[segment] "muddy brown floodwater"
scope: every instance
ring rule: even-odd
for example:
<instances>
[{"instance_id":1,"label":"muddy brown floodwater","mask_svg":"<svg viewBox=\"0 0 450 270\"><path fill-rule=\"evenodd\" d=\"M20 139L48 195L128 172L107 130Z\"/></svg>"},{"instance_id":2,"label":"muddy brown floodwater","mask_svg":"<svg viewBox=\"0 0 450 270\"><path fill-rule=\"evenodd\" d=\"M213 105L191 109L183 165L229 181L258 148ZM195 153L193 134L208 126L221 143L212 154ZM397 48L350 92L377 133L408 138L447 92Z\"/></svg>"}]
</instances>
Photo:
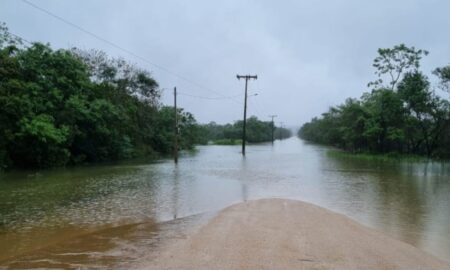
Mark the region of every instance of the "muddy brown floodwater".
<instances>
[{"instance_id":1,"label":"muddy brown floodwater","mask_svg":"<svg viewBox=\"0 0 450 270\"><path fill-rule=\"evenodd\" d=\"M13 172L0 175L0 268L14 269L29 268L88 268L99 269L118 268L129 269L138 264L152 252L160 243L172 238L183 237L184 232L201 224L213 213L235 203L252 199L278 197L307 201L346 215L370 227L413 245L446 261L450 261L450 164L445 162L422 162L369 160L332 154L329 148L310 144L296 138L271 143L248 146L246 158L240 157L240 146L200 146L196 152L184 153L176 167L170 159L148 164L140 162L52 170L39 172Z\"/></svg>"}]
</instances>

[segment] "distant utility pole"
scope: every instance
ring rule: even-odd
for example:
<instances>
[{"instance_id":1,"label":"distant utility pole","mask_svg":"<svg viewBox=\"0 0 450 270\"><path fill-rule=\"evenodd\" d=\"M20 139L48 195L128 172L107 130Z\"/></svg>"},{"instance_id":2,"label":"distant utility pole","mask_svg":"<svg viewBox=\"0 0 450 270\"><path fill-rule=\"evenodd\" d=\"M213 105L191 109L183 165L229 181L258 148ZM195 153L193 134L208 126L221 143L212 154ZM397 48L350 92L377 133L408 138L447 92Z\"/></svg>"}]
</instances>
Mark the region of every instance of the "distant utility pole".
<instances>
[{"instance_id":1,"label":"distant utility pole","mask_svg":"<svg viewBox=\"0 0 450 270\"><path fill-rule=\"evenodd\" d=\"M271 135L272 145L274 142L274 132L275 128L274 123L274 118L278 116L276 115L269 115L269 116L271 119Z\"/></svg>"},{"instance_id":2,"label":"distant utility pole","mask_svg":"<svg viewBox=\"0 0 450 270\"><path fill-rule=\"evenodd\" d=\"M176 164L178 163L178 123L177 104L177 90L175 86L174 89L174 147L173 152L175 165Z\"/></svg>"},{"instance_id":3,"label":"distant utility pole","mask_svg":"<svg viewBox=\"0 0 450 270\"><path fill-rule=\"evenodd\" d=\"M238 75L236 76L238 80L243 79L245 79L245 88L244 107L244 112L243 125L242 144L242 155L245 156L245 152L246 136L246 120L247 102L247 92L248 80L251 79L257 79L257 75Z\"/></svg>"},{"instance_id":4,"label":"distant utility pole","mask_svg":"<svg viewBox=\"0 0 450 270\"><path fill-rule=\"evenodd\" d=\"M279 122L280 126L279 132L279 136L280 142L282 140L282 136L283 122Z\"/></svg>"}]
</instances>

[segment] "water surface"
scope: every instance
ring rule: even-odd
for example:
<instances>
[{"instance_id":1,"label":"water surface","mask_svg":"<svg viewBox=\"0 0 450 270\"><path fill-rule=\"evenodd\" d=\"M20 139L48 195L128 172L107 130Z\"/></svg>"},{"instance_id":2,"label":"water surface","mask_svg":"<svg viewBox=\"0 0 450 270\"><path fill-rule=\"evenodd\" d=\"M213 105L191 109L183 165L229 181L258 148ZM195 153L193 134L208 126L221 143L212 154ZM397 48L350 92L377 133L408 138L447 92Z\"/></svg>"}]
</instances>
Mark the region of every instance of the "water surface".
<instances>
[{"instance_id":1,"label":"water surface","mask_svg":"<svg viewBox=\"0 0 450 270\"><path fill-rule=\"evenodd\" d=\"M129 268L151 252L154 246L168 235L172 237L206 213L212 213L234 203L252 199L274 197L298 199L311 202L346 215L362 223L420 248L450 262L450 164L441 162L419 162L366 160L329 154L328 148L307 143L296 138L248 147L246 158L240 157L240 146L200 146L196 152L184 154L176 167L169 159L150 164L133 163L52 170L38 173L19 172L0 175L0 267L19 268L36 267L51 268Z\"/></svg>"}]
</instances>

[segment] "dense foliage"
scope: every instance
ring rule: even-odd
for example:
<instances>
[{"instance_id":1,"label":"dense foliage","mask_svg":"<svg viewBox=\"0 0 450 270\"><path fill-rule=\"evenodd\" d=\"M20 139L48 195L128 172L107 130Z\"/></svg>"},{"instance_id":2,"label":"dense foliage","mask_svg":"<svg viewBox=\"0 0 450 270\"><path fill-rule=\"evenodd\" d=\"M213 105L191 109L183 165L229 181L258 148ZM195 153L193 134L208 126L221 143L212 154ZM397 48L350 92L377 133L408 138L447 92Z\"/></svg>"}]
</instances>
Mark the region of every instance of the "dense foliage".
<instances>
[{"instance_id":1,"label":"dense foliage","mask_svg":"<svg viewBox=\"0 0 450 270\"><path fill-rule=\"evenodd\" d=\"M258 120L258 118L254 116L247 119L246 130L247 142L252 143L268 142L272 140L272 129L274 130L274 139L284 139L292 136L291 132L289 129L273 126L272 122ZM213 122L200 126L201 134L202 132L203 143L206 143L210 141L214 142L218 141L223 142L228 139L231 143L242 139L243 121L241 120L231 124L220 125Z\"/></svg>"},{"instance_id":2,"label":"dense foliage","mask_svg":"<svg viewBox=\"0 0 450 270\"><path fill-rule=\"evenodd\" d=\"M11 36L4 25L0 26L0 168L17 167L44 167L91 162L114 160L159 153L163 154L172 151L174 128L174 109L170 107L163 107L159 104L160 92L157 83L147 71L138 68L120 59L110 59L104 53L96 51L85 52L77 49L67 50L53 50L49 45L34 43L28 47L23 46L20 40ZM179 110L181 142L181 148L191 148L197 139L198 131L195 119L191 114Z\"/></svg>"},{"instance_id":3,"label":"dense foliage","mask_svg":"<svg viewBox=\"0 0 450 270\"><path fill-rule=\"evenodd\" d=\"M374 82L368 84L375 87L370 93L364 93L360 99L347 99L344 104L331 108L319 118L313 118L310 122L303 125L299 131L299 136L310 141L339 147L354 152L392 153L425 155L429 157L439 157L446 158L450 157L450 102L435 94L427 77L419 69L421 56L428 54L428 52L400 45L390 49L382 49L378 51L379 55L373 63L379 78ZM450 65L442 68L437 68L433 73L439 77L441 88L449 90L450 72ZM384 83L383 78L389 80Z\"/></svg>"}]
</instances>

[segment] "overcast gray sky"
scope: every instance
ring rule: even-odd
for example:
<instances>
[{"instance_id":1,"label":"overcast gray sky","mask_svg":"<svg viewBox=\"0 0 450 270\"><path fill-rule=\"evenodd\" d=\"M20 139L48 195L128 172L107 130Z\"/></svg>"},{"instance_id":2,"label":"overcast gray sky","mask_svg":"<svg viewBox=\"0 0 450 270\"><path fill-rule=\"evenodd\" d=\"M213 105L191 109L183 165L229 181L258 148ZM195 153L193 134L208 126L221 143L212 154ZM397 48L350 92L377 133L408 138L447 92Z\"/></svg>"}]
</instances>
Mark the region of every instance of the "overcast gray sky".
<instances>
[{"instance_id":1,"label":"overcast gray sky","mask_svg":"<svg viewBox=\"0 0 450 270\"><path fill-rule=\"evenodd\" d=\"M175 85L180 92L205 97L238 96L234 99L211 100L184 96L179 96L179 105L194 114L199 122L215 121L221 123L242 119L244 81L236 80L236 74L258 74L258 80L249 82L249 91L260 95L249 98L249 114L268 121L268 114L278 114L278 120L290 126L298 126L325 111L330 106L339 104L349 97L360 97L369 81L374 79L372 64L377 48L393 46L400 43L429 50L431 54L422 61L422 70L431 77L432 69L450 63L450 0L393 0L371 1L352 0L268 1L181 1L45 0L28 0L106 39L203 86L198 87L159 69L65 24L19 0L0 0L0 21L6 22L11 32L33 41L49 42L54 48L68 48L74 46L86 49L94 48L103 50L112 56L120 56L150 71L164 90L163 99L164 104L172 104L172 89Z\"/></svg>"}]
</instances>

